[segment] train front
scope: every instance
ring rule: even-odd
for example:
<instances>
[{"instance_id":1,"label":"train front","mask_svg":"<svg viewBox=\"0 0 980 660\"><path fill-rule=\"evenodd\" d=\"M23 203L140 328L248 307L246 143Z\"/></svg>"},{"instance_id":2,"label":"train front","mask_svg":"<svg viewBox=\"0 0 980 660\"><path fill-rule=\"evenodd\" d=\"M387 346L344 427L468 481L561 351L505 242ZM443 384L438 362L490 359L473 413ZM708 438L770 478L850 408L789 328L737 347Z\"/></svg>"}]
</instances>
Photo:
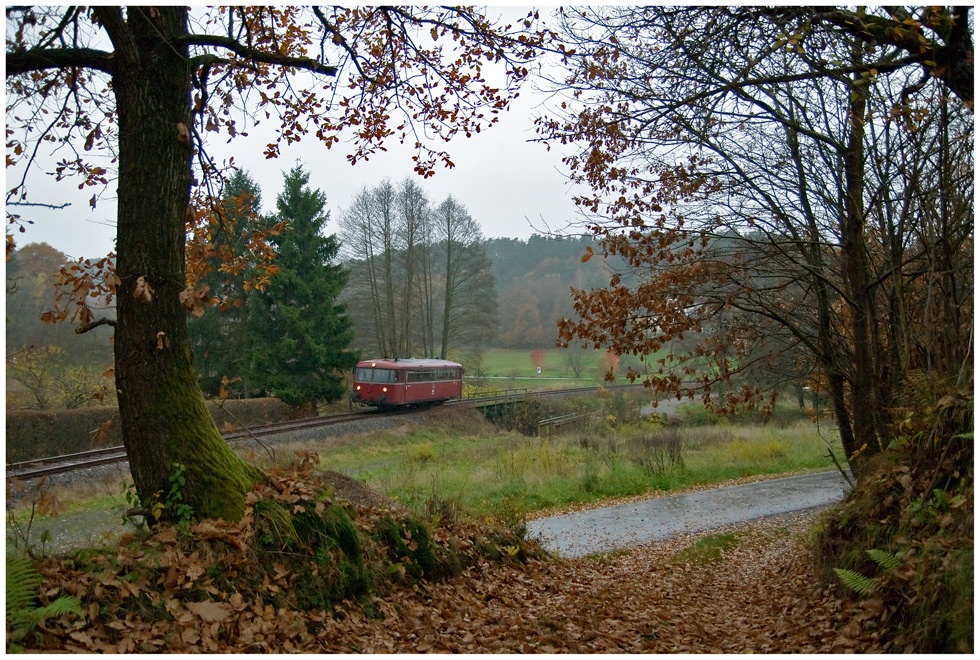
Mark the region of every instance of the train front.
<instances>
[{"instance_id":1,"label":"train front","mask_svg":"<svg viewBox=\"0 0 980 660\"><path fill-rule=\"evenodd\" d=\"M355 366L353 388L350 395L352 403L376 407L397 404L397 393L394 389L398 382L398 372L395 366L383 360L366 360L359 363Z\"/></svg>"}]
</instances>

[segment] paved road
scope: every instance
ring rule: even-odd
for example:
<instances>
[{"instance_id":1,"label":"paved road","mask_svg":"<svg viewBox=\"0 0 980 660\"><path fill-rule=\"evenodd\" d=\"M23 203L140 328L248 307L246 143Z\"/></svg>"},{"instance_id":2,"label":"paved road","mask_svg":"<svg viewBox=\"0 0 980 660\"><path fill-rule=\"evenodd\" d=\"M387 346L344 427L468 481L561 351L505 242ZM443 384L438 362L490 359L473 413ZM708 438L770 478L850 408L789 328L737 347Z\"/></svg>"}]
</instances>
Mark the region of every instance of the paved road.
<instances>
[{"instance_id":1,"label":"paved road","mask_svg":"<svg viewBox=\"0 0 980 660\"><path fill-rule=\"evenodd\" d=\"M686 534L699 532L759 518L830 505L842 500L847 484L837 471L826 472L682 494L530 521L527 526L529 536L540 538L546 548L570 558L642 545Z\"/></svg>"}]
</instances>

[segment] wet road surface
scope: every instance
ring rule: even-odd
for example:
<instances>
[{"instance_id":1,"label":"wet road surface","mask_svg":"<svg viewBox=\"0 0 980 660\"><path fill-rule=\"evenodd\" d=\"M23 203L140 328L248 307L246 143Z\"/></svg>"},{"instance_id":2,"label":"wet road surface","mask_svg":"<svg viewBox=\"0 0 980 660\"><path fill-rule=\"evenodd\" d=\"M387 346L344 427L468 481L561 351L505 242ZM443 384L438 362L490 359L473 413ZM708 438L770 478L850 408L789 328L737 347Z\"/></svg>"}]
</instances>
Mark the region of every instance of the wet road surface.
<instances>
[{"instance_id":1,"label":"wet road surface","mask_svg":"<svg viewBox=\"0 0 980 660\"><path fill-rule=\"evenodd\" d=\"M834 504L842 500L847 484L838 471L825 472L675 495L530 521L527 523L528 537L540 539L545 548L564 557L572 558L638 546L686 534L695 533L750 520Z\"/></svg>"}]
</instances>

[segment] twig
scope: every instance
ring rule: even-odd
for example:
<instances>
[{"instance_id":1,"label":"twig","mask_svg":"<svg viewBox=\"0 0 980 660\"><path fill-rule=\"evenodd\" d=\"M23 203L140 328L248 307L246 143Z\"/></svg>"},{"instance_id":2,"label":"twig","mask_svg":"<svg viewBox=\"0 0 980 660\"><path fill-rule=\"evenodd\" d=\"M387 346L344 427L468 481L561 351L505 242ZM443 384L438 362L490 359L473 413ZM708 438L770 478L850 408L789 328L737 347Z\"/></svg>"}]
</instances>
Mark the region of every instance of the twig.
<instances>
[{"instance_id":1,"label":"twig","mask_svg":"<svg viewBox=\"0 0 980 660\"><path fill-rule=\"evenodd\" d=\"M225 398L218 401L218 406L225 412L234 419L235 422L257 442L265 449L269 455L271 461L275 462L275 458L274 451L271 446L263 442L258 436L254 435L250 429L245 425L241 421L238 417L234 415L231 411L224 407Z\"/></svg>"},{"instance_id":2,"label":"twig","mask_svg":"<svg viewBox=\"0 0 980 660\"><path fill-rule=\"evenodd\" d=\"M836 456L833 452L828 443L828 455L831 459L835 465L842 476L844 477L848 484L850 489L853 489L855 484L845 469L843 469L838 460Z\"/></svg>"},{"instance_id":3,"label":"twig","mask_svg":"<svg viewBox=\"0 0 980 660\"><path fill-rule=\"evenodd\" d=\"M60 204L55 204L19 201L9 201L5 203L9 206L17 206L40 207L56 210L64 209L72 205L68 202Z\"/></svg>"}]
</instances>

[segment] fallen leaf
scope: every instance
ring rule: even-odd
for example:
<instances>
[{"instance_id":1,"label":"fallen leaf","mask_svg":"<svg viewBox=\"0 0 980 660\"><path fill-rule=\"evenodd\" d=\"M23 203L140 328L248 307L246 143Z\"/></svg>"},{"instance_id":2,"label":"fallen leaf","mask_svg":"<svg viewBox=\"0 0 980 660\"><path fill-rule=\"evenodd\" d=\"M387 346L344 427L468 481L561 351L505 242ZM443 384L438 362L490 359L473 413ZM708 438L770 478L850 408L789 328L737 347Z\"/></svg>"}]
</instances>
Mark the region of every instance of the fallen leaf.
<instances>
[{"instance_id":1,"label":"fallen leaf","mask_svg":"<svg viewBox=\"0 0 980 660\"><path fill-rule=\"evenodd\" d=\"M207 622L221 622L230 617L233 611L232 606L227 603L211 601L211 600L198 603L185 603L185 607L196 614L202 619Z\"/></svg>"}]
</instances>

